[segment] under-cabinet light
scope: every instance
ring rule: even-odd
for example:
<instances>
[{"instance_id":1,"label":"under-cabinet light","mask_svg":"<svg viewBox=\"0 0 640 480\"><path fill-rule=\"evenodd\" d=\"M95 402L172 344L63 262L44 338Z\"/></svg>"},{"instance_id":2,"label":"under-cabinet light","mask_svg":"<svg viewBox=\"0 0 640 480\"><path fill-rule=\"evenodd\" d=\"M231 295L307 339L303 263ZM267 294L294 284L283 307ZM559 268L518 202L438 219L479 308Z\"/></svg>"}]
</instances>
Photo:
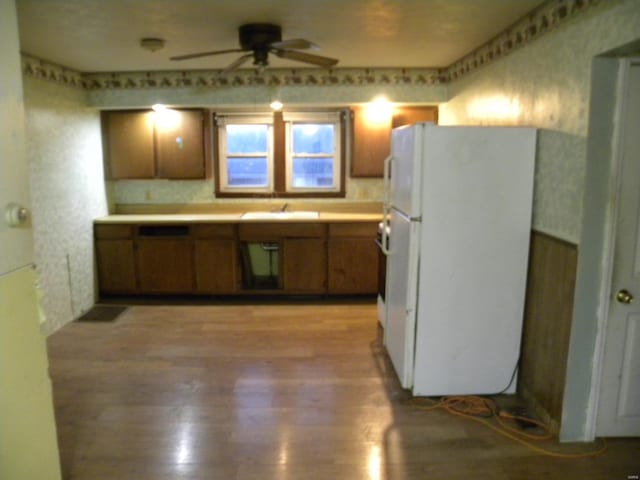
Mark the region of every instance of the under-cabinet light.
<instances>
[{"instance_id":1,"label":"under-cabinet light","mask_svg":"<svg viewBox=\"0 0 640 480\"><path fill-rule=\"evenodd\" d=\"M393 104L384 97L378 97L366 105L365 110L365 117L368 123L379 124L387 123L390 121L393 111Z\"/></svg>"}]
</instances>

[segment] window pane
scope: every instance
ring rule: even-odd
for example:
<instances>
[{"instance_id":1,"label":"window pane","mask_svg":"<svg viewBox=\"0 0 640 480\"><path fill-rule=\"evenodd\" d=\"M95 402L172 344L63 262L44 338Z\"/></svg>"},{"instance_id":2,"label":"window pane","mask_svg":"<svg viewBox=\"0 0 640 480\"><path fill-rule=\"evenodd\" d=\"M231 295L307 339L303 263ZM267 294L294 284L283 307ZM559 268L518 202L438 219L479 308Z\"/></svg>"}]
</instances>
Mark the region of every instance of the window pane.
<instances>
[{"instance_id":1,"label":"window pane","mask_svg":"<svg viewBox=\"0 0 640 480\"><path fill-rule=\"evenodd\" d=\"M294 154L317 153L332 154L334 150L334 125L330 124L294 124L292 129L293 145L293 150Z\"/></svg>"},{"instance_id":2,"label":"window pane","mask_svg":"<svg viewBox=\"0 0 640 480\"><path fill-rule=\"evenodd\" d=\"M231 154L254 153L267 153L267 137L268 129L267 125L253 124L243 124L241 125L226 125L227 141L227 153Z\"/></svg>"},{"instance_id":3,"label":"window pane","mask_svg":"<svg viewBox=\"0 0 640 480\"><path fill-rule=\"evenodd\" d=\"M300 188L328 188L333 186L333 171L334 157L316 158L312 158L298 157L293 159L293 176L292 181L293 187Z\"/></svg>"},{"instance_id":4,"label":"window pane","mask_svg":"<svg viewBox=\"0 0 640 480\"><path fill-rule=\"evenodd\" d=\"M267 166L267 157L236 157L227 159L228 187L266 187L268 183Z\"/></svg>"}]
</instances>

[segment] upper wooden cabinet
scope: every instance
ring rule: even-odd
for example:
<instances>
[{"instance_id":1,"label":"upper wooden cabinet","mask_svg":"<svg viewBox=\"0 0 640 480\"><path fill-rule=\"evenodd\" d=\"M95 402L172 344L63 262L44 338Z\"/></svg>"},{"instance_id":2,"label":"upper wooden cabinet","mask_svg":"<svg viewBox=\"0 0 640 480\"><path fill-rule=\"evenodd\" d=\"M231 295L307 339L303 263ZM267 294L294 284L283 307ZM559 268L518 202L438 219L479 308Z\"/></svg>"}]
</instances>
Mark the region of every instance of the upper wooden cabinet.
<instances>
[{"instance_id":1,"label":"upper wooden cabinet","mask_svg":"<svg viewBox=\"0 0 640 480\"><path fill-rule=\"evenodd\" d=\"M351 177L383 177L384 159L389 155L390 147L390 133L392 126L391 117L387 116L382 116L382 118L372 118L365 107L354 107L353 112L353 137L352 152Z\"/></svg>"},{"instance_id":2,"label":"upper wooden cabinet","mask_svg":"<svg viewBox=\"0 0 640 480\"><path fill-rule=\"evenodd\" d=\"M391 117L377 118L371 118L365 107L353 107L353 146L351 168L351 177L382 177L384 169L384 159L390 154L390 134L392 128L419 122L432 122L437 123L438 112L437 107L429 106L422 106L416 107L405 106L401 107L395 107Z\"/></svg>"},{"instance_id":3,"label":"upper wooden cabinet","mask_svg":"<svg viewBox=\"0 0 640 480\"><path fill-rule=\"evenodd\" d=\"M423 106L419 107L405 106L395 107L393 112L392 123L392 128L413 124L419 122L430 122L437 123L438 119L438 109L434 106Z\"/></svg>"},{"instance_id":4,"label":"upper wooden cabinet","mask_svg":"<svg viewBox=\"0 0 640 480\"><path fill-rule=\"evenodd\" d=\"M205 178L205 124L206 116L202 110L167 110L163 112L143 111L106 111L102 113L103 140L105 159L105 171L108 179L143 179L156 178L179 179Z\"/></svg>"}]
</instances>

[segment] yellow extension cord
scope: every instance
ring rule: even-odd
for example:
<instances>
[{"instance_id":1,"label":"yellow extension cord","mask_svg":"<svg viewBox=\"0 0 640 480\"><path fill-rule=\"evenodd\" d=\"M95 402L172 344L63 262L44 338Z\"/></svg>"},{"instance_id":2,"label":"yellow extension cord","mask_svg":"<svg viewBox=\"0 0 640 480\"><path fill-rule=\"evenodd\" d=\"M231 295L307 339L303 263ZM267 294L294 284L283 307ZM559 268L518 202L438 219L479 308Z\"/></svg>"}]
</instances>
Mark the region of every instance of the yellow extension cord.
<instances>
[{"instance_id":1,"label":"yellow extension cord","mask_svg":"<svg viewBox=\"0 0 640 480\"><path fill-rule=\"evenodd\" d=\"M498 411L494 401L482 397L474 396L451 396L444 398L430 406L424 406L414 403L419 408L426 410L442 409L451 414L475 421L482 424L503 436L517 442L538 453L548 456L559 458L570 458L574 459L595 456L605 453L607 449L606 441L602 438L602 447L595 451L574 454L554 452L531 443L531 441L550 440L553 436L548 427L540 422L529 418L516 416L503 411ZM532 435L514 428L506 424L502 419L524 421L544 429L545 433L538 435ZM489 419L496 419L497 425L493 424Z\"/></svg>"}]
</instances>

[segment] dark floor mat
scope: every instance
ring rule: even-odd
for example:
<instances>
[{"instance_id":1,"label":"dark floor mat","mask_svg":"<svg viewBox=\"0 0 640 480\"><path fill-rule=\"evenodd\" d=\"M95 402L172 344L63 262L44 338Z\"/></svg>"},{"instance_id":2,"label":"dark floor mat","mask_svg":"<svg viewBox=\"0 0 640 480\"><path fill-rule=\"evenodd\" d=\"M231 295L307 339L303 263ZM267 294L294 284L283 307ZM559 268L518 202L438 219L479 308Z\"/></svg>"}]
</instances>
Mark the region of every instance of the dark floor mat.
<instances>
[{"instance_id":1,"label":"dark floor mat","mask_svg":"<svg viewBox=\"0 0 640 480\"><path fill-rule=\"evenodd\" d=\"M76 320L80 322L113 322L129 307L116 305L94 305L90 310Z\"/></svg>"}]
</instances>

